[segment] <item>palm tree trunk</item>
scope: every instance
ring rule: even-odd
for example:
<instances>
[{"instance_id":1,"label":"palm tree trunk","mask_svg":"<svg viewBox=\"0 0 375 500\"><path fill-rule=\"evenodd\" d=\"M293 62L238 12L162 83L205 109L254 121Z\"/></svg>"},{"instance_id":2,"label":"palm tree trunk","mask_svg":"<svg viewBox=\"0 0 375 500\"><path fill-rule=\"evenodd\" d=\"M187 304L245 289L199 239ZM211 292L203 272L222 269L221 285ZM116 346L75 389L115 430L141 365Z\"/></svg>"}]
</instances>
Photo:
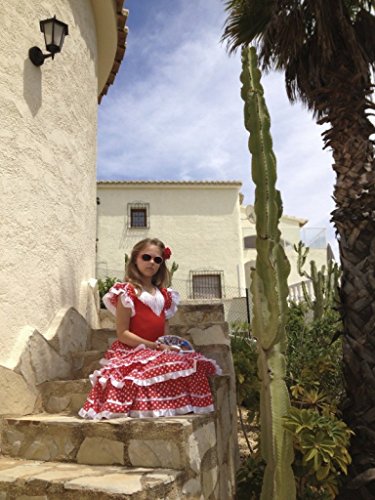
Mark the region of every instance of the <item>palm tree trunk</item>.
<instances>
[{"instance_id":1,"label":"palm tree trunk","mask_svg":"<svg viewBox=\"0 0 375 500\"><path fill-rule=\"evenodd\" d=\"M348 479L340 495L340 499L375 499L375 493L375 171L374 144L370 137L375 130L367 115L367 110L374 105L367 100L371 88L369 79L365 82L359 80L353 73L347 62L343 60L326 88L334 89L322 99L322 103L335 103L335 107L330 109L325 120L331 122L331 128L323 134L326 146L332 147L334 162L333 167L337 175L334 196L337 208L332 212L332 220L336 227L339 243L342 272L341 291L341 310L344 327L343 350L345 387L347 394L342 407L344 420L355 433L351 443L352 464L349 471Z\"/></svg>"}]
</instances>

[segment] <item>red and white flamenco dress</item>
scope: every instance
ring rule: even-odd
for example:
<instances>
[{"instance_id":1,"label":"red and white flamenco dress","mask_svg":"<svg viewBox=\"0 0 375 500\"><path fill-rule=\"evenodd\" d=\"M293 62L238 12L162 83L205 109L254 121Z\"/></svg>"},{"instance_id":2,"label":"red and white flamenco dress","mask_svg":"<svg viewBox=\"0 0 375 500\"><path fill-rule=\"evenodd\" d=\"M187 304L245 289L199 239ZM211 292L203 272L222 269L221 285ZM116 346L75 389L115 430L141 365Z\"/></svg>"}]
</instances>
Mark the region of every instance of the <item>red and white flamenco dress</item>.
<instances>
[{"instance_id":1,"label":"red and white flamenco dress","mask_svg":"<svg viewBox=\"0 0 375 500\"><path fill-rule=\"evenodd\" d=\"M133 349L116 339L100 362L104 366L90 375L92 387L87 400L79 412L80 417L91 419L99 419L129 416L134 417L149 417L172 416L190 413L207 413L214 410L212 396L208 380L209 376L222 373L216 362L194 351L181 353L170 351L160 351L148 348L142 344ZM112 313L116 314L117 301L120 299L123 306L131 309L130 331L149 341L155 341L165 333L165 321L176 312L179 299L178 293L170 289L156 289L155 296L144 291L138 296L130 283L116 283L104 297L103 302Z\"/></svg>"}]
</instances>

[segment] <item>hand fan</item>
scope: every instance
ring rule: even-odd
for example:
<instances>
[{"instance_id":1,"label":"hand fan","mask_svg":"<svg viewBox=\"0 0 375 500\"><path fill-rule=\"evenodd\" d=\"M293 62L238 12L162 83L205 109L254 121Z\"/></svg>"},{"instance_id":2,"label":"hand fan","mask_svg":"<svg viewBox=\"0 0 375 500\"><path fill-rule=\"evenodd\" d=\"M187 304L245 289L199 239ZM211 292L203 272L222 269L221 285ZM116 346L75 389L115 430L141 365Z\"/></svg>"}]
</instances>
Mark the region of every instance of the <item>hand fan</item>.
<instances>
[{"instance_id":1,"label":"hand fan","mask_svg":"<svg viewBox=\"0 0 375 500\"><path fill-rule=\"evenodd\" d=\"M158 338L158 342L162 343L169 346L174 346L178 347L183 351L194 351L193 347L189 341L183 338L176 335L166 335Z\"/></svg>"}]
</instances>

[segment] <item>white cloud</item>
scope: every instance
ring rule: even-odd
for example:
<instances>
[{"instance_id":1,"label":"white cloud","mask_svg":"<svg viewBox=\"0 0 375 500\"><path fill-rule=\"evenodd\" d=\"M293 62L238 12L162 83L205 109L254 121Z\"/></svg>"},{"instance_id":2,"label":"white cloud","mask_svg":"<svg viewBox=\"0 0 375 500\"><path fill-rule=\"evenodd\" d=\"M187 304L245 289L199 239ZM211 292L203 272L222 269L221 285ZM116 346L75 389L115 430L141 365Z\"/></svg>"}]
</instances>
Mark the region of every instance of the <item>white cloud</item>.
<instances>
[{"instance_id":1,"label":"white cloud","mask_svg":"<svg viewBox=\"0 0 375 500\"><path fill-rule=\"evenodd\" d=\"M127 53L114 87L104 99L100 109L98 177L108 179L242 180L247 202L253 201L253 188L250 178L250 158L247 147L248 136L243 124L243 104L240 97L240 55L229 57L219 42L225 17L222 3L215 0L198 0L190 2L158 0L158 11L152 10L156 0L128 0L130 29ZM285 213L310 219L312 225L328 225L329 213L333 208L332 199L334 177L331 167L330 153L322 151L321 131L312 118L300 105L291 106L286 97L282 75L271 73L263 78L266 99L271 115L271 127L278 164L278 186L282 194ZM142 20L131 26L132 10L142 9Z\"/></svg>"}]
</instances>

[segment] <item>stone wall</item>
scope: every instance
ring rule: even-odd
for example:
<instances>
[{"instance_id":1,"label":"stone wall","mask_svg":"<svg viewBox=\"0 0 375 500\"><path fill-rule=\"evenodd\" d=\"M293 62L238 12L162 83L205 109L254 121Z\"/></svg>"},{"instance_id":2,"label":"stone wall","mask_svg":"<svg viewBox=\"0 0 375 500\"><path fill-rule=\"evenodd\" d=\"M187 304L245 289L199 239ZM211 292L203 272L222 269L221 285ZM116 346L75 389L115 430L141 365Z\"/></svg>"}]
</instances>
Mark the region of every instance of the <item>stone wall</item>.
<instances>
[{"instance_id":1,"label":"stone wall","mask_svg":"<svg viewBox=\"0 0 375 500\"><path fill-rule=\"evenodd\" d=\"M59 312L46 335L42 335L38 330L30 329L24 333L27 340L13 365L8 367L0 365L0 376L4 383L1 387L1 403L0 415L23 415L36 413L42 410L42 403L41 394L38 386L46 381L70 378L77 367L77 361L74 355L77 351L84 351L91 328L84 318L73 307Z\"/></svg>"}]
</instances>

